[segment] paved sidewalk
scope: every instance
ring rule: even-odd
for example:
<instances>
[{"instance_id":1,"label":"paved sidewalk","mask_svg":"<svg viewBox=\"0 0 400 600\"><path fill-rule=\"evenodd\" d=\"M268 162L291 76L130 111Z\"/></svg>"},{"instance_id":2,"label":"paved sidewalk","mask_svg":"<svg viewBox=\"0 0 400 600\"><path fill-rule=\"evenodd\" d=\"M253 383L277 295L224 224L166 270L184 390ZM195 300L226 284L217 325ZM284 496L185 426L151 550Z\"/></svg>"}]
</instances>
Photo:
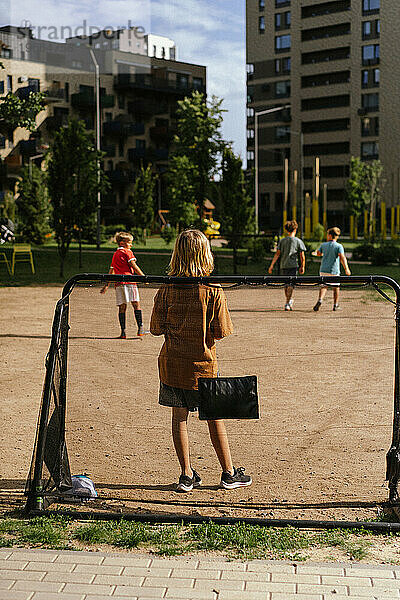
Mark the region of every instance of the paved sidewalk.
<instances>
[{"instance_id":1,"label":"paved sidewalk","mask_svg":"<svg viewBox=\"0 0 400 600\"><path fill-rule=\"evenodd\" d=\"M156 558L149 555L127 553L111 554L99 552L87 552L11 549L0 549L0 600L127 600L154 600L164 598L171 600L328 600L367 600L400 599L400 567L330 563L319 564L272 561L230 561L217 558L206 558L202 556L184 558Z\"/></svg>"}]
</instances>

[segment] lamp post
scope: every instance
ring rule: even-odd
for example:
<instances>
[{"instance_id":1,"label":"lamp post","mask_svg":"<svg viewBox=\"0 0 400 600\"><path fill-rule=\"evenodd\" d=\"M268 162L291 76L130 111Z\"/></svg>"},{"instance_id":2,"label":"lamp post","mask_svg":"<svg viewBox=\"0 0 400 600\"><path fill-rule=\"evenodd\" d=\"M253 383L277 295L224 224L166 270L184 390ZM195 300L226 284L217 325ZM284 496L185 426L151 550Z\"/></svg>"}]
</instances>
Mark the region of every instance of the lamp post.
<instances>
[{"instance_id":1,"label":"lamp post","mask_svg":"<svg viewBox=\"0 0 400 600\"><path fill-rule=\"evenodd\" d=\"M255 137L254 135L255 143L255 152L254 156L255 160L255 217L256 233L258 233L258 224L259 202L259 197L258 174L258 117L264 115L290 108L290 105L282 105L284 106L275 107L267 109L260 111L255 111L254 115L255 119Z\"/></svg>"},{"instance_id":2,"label":"lamp post","mask_svg":"<svg viewBox=\"0 0 400 600\"><path fill-rule=\"evenodd\" d=\"M290 128L290 133L299 136L300 142L300 232L302 238L304 229L304 160L303 149L304 141L303 132L294 131Z\"/></svg>"},{"instance_id":3,"label":"lamp post","mask_svg":"<svg viewBox=\"0 0 400 600\"><path fill-rule=\"evenodd\" d=\"M97 61L92 48L88 46L92 61L93 61L95 69L95 89L96 111L96 149L99 154L101 149L100 136L100 86L99 65ZM96 229L96 245L97 249L100 249L100 230L101 208L100 176L100 160L98 157L97 164L97 181L98 185L97 200Z\"/></svg>"}]
</instances>

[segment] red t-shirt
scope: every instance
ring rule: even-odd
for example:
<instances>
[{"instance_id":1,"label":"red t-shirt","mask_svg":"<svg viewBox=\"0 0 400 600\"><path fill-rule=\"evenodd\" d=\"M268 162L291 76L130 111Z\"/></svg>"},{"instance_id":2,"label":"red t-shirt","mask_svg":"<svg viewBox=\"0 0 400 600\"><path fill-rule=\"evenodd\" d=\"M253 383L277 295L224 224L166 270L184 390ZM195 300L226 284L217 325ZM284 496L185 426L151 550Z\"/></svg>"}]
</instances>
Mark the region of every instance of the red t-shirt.
<instances>
[{"instance_id":1,"label":"red t-shirt","mask_svg":"<svg viewBox=\"0 0 400 600\"><path fill-rule=\"evenodd\" d=\"M113 268L115 274L128 275L135 274L130 262L136 262L136 258L131 250L123 247L119 247L115 252L113 256L111 265ZM121 284L115 284L116 286Z\"/></svg>"}]
</instances>

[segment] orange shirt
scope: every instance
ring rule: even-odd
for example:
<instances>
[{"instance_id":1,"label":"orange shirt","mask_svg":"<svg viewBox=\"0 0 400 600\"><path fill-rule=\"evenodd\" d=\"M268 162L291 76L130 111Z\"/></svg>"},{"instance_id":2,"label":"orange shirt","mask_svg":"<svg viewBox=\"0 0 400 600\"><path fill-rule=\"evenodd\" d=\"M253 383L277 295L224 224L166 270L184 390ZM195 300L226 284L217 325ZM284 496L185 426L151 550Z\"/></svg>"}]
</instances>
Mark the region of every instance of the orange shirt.
<instances>
[{"instance_id":1,"label":"orange shirt","mask_svg":"<svg viewBox=\"0 0 400 600\"><path fill-rule=\"evenodd\" d=\"M165 340L158 359L160 381L168 386L186 389L197 389L197 377L216 377L218 369L216 354L215 340L220 339L232 333L233 328L227 306L226 295L219 285L211 286L200 284L164 284L158 291L155 297L150 327L150 332L154 335L165 335Z\"/></svg>"}]
</instances>

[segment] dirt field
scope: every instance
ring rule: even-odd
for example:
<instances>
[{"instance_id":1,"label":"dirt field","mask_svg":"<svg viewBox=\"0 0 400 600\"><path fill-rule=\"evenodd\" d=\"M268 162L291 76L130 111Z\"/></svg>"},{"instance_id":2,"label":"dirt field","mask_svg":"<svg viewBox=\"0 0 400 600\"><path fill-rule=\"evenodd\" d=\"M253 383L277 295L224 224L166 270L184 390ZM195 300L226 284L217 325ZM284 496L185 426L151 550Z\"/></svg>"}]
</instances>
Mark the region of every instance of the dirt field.
<instances>
[{"instance_id":1,"label":"dirt field","mask_svg":"<svg viewBox=\"0 0 400 600\"><path fill-rule=\"evenodd\" d=\"M342 290L341 313L331 311L331 295L318 313L312 311L318 290L296 290L294 312L283 312L283 290L239 289L226 292L236 333L219 343L218 352L221 375L258 375L261 415L259 422L229 421L227 427L235 466L244 466L254 479L252 487L230 492L218 489L220 469L207 435L207 427L193 415L190 420L192 462L203 478L203 487L183 496L172 491L179 472L170 434L169 410L157 404L158 381L157 358L162 340L154 337L136 338L133 314L128 315L128 340L117 340L118 328L113 289L104 298L95 287L74 290L71 301L68 388L67 441L72 473L90 472L101 498L93 504L97 510L104 510L203 515L340 519L354 520L375 517L378 504L388 498L385 482L385 456L391 441L393 394L394 323L392 304L376 301L371 292ZM0 459L1 463L0 499L3 511L22 504L22 491L29 468L44 375L44 359L49 346L54 306L61 293L57 287L35 288L0 288L0 343L4 360L1 365ZM141 289L144 317L148 324L155 289Z\"/></svg>"}]
</instances>

